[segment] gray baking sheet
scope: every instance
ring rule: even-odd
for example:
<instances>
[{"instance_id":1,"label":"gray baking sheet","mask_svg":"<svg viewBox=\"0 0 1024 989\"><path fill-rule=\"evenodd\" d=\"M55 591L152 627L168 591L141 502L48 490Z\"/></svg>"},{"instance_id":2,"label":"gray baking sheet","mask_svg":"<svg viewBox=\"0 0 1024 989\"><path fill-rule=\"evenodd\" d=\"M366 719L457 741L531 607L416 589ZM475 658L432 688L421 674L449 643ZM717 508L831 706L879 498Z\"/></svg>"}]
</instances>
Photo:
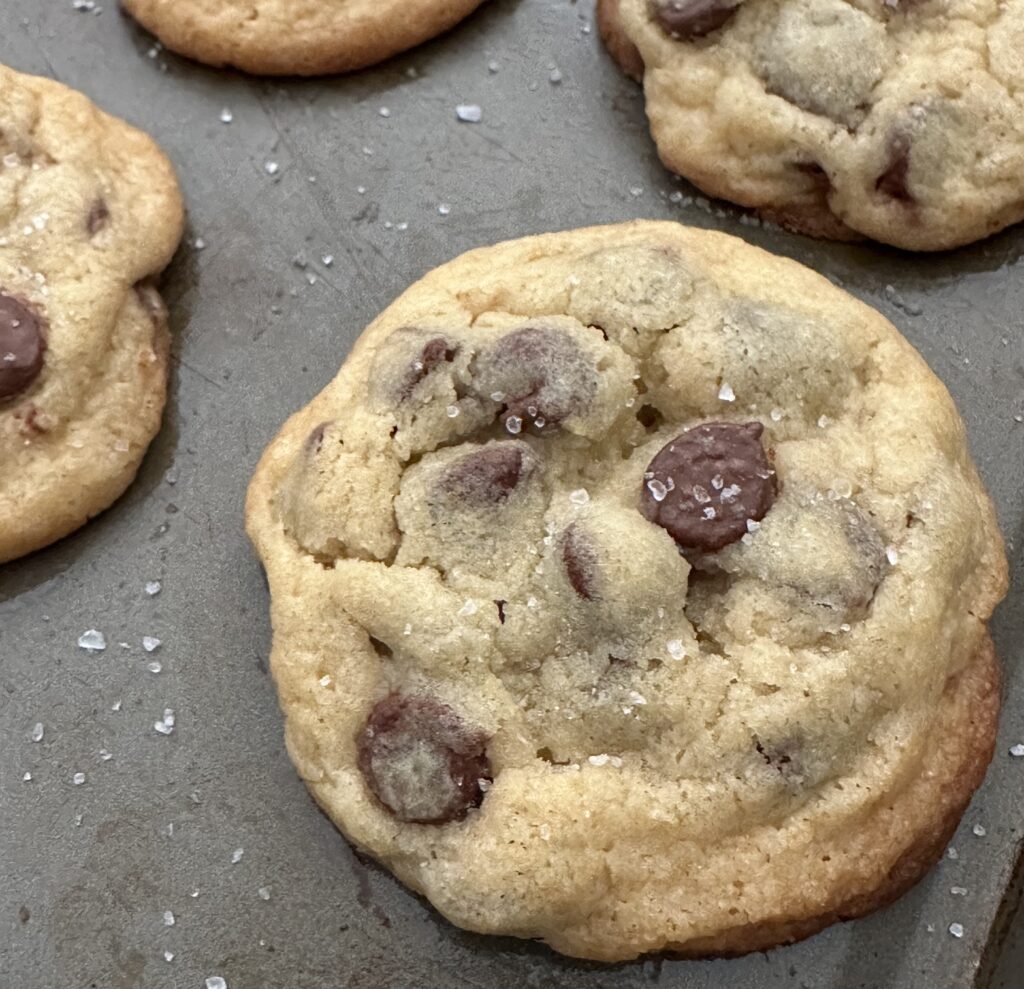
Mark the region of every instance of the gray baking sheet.
<instances>
[{"instance_id":1,"label":"gray baking sheet","mask_svg":"<svg viewBox=\"0 0 1024 989\"><path fill-rule=\"evenodd\" d=\"M202 989L206 978L220 975L231 989L632 989L648 985L676 989L894 989L986 986L1008 918L1007 896L1024 820L1024 760L1008 753L1024 736L1024 614L1020 601L1024 515L1024 228L950 255L913 256L874 246L823 244L753 224L739 211L701 199L661 168L648 137L641 95L600 50L590 2L492 0L453 33L376 69L345 78L273 81L205 69L164 52L108 0L78 10L72 0L1 0L0 61L68 83L157 137L179 168L191 215L187 239L165 279L175 341L172 393L164 427L131 491L114 509L50 550L0 569L0 989ZM331 379L362 327L416 277L467 248L525 234L636 217L660 217L727 231L810 265L884 312L920 350L960 403L981 472L995 497L1013 563L1014 589L992 625L1006 668L1006 705L995 763L945 859L919 888L885 911L791 947L732 961L686 962L655 959L610 968L561 958L540 945L458 932L382 871L360 862L307 795L284 754L280 717L266 664L270 638L265 583L242 530L243 493L258 456L284 419ZM94 627L107 637L106 651L86 654L75 642ZM483 108L480 124L459 123L454 107L467 102ZM168 707L176 713L173 735L153 730ZM143 635L163 640L152 655L141 647Z\"/></svg>"}]
</instances>

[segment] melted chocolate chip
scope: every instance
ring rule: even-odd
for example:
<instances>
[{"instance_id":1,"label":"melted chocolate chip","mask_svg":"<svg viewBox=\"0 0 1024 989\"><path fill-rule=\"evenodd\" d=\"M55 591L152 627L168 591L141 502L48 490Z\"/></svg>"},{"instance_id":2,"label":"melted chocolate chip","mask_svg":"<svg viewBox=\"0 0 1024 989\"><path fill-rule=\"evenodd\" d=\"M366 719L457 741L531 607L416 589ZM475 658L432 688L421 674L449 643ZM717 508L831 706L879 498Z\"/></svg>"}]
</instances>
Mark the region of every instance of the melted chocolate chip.
<instances>
[{"instance_id":1,"label":"melted chocolate chip","mask_svg":"<svg viewBox=\"0 0 1024 989\"><path fill-rule=\"evenodd\" d=\"M492 444L475 451L453 462L444 473L440 483L446 493L458 499L474 503L498 503L506 500L519 484L523 477L532 471L532 463L524 453L524 445L518 442L510 441Z\"/></svg>"},{"instance_id":2,"label":"melted chocolate chip","mask_svg":"<svg viewBox=\"0 0 1024 989\"><path fill-rule=\"evenodd\" d=\"M890 138L887 149L888 161L886 168L876 181L875 186L876 190L886 196L899 202L911 204L916 201L908 186L911 142L905 134L895 133Z\"/></svg>"},{"instance_id":3,"label":"melted chocolate chip","mask_svg":"<svg viewBox=\"0 0 1024 989\"><path fill-rule=\"evenodd\" d=\"M760 440L764 428L758 421L742 424L711 422L687 430L664 447L648 465L641 494L641 510L647 519L666 529L683 550L714 552L739 539L748 531L747 522L761 520L775 502L777 483Z\"/></svg>"},{"instance_id":4,"label":"melted chocolate chip","mask_svg":"<svg viewBox=\"0 0 1024 989\"><path fill-rule=\"evenodd\" d=\"M488 362L485 377L492 386L486 389L488 393L501 392L504 397L503 422L510 431L516 432L526 424L532 424L537 430L554 427L570 416L587 406L597 388L596 371L573 340L564 333L535 327L527 327L512 332L499 340Z\"/></svg>"},{"instance_id":5,"label":"melted chocolate chip","mask_svg":"<svg viewBox=\"0 0 1024 989\"><path fill-rule=\"evenodd\" d=\"M407 398L421 381L435 368L441 364L453 361L456 355L456 350L442 337L437 337L425 342L419 355L409 367L402 390L402 397Z\"/></svg>"},{"instance_id":6,"label":"melted chocolate chip","mask_svg":"<svg viewBox=\"0 0 1024 989\"><path fill-rule=\"evenodd\" d=\"M393 650L382 640L373 636L369 637L370 644L376 654L383 659L389 659L393 658Z\"/></svg>"},{"instance_id":7,"label":"melted chocolate chip","mask_svg":"<svg viewBox=\"0 0 1024 989\"><path fill-rule=\"evenodd\" d=\"M467 725L451 707L433 698L406 696L394 692L375 706L357 740L359 768L369 788L381 803L399 820L418 824L444 824L463 819L471 808L480 806L484 796L484 787L492 778L486 747L488 738L482 730Z\"/></svg>"},{"instance_id":8,"label":"melted chocolate chip","mask_svg":"<svg viewBox=\"0 0 1024 989\"><path fill-rule=\"evenodd\" d=\"M506 601L502 599L495 599L494 603L497 609L500 624L504 624L506 619L505 612Z\"/></svg>"},{"instance_id":9,"label":"melted chocolate chip","mask_svg":"<svg viewBox=\"0 0 1024 989\"><path fill-rule=\"evenodd\" d=\"M93 203L87 218L86 225L89 235L93 236L105 227L110 215L107 203L101 197Z\"/></svg>"},{"instance_id":10,"label":"melted chocolate chip","mask_svg":"<svg viewBox=\"0 0 1024 989\"><path fill-rule=\"evenodd\" d=\"M569 583L580 597L592 602L596 597L597 556L592 545L576 524L572 523L564 532L561 545L561 555Z\"/></svg>"},{"instance_id":11,"label":"melted chocolate chip","mask_svg":"<svg viewBox=\"0 0 1024 989\"><path fill-rule=\"evenodd\" d=\"M0 291L0 401L14 397L29 387L42 372L46 343L40 319L23 302Z\"/></svg>"},{"instance_id":12,"label":"melted chocolate chip","mask_svg":"<svg viewBox=\"0 0 1024 989\"><path fill-rule=\"evenodd\" d=\"M305 448L308 454L313 455L319 453L322 447L323 441L326 431L332 424L330 421L325 421L313 429L307 438L305 444Z\"/></svg>"},{"instance_id":13,"label":"melted chocolate chip","mask_svg":"<svg viewBox=\"0 0 1024 989\"><path fill-rule=\"evenodd\" d=\"M659 26L674 38L685 40L703 37L720 28L733 17L740 5L741 0L654 0L652 7L653 16Z\"/></svg>"}]
</instances>

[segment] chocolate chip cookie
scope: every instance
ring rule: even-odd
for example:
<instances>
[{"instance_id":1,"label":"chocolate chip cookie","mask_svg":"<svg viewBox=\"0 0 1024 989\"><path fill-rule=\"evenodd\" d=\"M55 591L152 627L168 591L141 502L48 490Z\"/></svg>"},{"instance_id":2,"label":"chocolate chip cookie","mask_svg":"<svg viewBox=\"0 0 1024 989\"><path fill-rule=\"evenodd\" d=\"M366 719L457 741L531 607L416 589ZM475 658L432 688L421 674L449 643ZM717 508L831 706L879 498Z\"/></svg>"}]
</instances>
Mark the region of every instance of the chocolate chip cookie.
<instances>
[{"instance_id":1,"label":"chocolate chip cookie","mask_svg":"<svg viewBox=\"0 0 1024 989\"><path fill-rule=\"evenodd\" d=\"M375 64L451 29L480 5L480 0L305 0L123 0L124 7L169 49L212 66L228 66L263 75L315 75L351 71Z\"/></svg>"},{"instance_id":2,"label":"chocolate chip cookie","mask_svg":"<svg viewBox=\"0 0 1024 989\"><path fill-rule=\"evenodd\" d=\"M941 250L980 240L1024 217L1024 0L598 0L598 21L608 49L627 72L643 84L651 130L664 163L708 193L758 210L765 218L809 235L842 239L870 238L910 250Z\"/></svg>"},{"instance_id":3,"label":"chocolate chip cookie","mask_svg":"<svg viewBox=\"0 0 1024 989\"><path fill-rule=\"evenodd\" d=\"M1006 588L1006 562L992 507L968 454L962 423L946 390L888 321L806 269L720 234L642 222L531 238L471 252L427 275L370 325L334 381L287 425L265 453L249 491L248 529L269 574L274 628L273 661L292 758L317 799L344 832L457 924L478 931L541 938L563 953L612 961L663 949L692 954L750 951L801 937L894 899L936 860L985 771L994 744L999 674L985 622Z\"/></svg>"},{"instance_id":4,"label":"chocolate chip cookie","mask_svg":"<svg viewBox=\"0 0 1024 989\"><path fill-rule=\"evenodd\" d=\"M151 280L168 264L182 233L182 204L173 169L148 136L100 111L82 95L55 82L20 74L0 65L0 463L0 563L42 547L66 535L111 504L132 481L148 445L158 429L165 400L169 342L164 305Z\"/></svg>"}]
</instances>

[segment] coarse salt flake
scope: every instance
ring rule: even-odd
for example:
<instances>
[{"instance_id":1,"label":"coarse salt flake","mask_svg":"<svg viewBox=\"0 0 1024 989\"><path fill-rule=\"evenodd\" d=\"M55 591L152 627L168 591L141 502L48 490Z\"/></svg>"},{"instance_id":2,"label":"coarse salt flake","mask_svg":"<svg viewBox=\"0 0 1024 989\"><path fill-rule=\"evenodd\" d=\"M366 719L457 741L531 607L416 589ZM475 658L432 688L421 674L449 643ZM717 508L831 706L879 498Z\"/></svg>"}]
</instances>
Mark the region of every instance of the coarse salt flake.
<instances>
[{"instance_id":1,"label":"coarse salt flake","mask_svg":"<svg viewBox=\"0 0 1024 989\"><path fill-rule=\"evenodd\" d=\"M476 104L458 104L455 109L457 118L460 122L477 123L482 120L482 108Z\"/></svg>"},{"instance_id":2,"label":"coarse salt flake","mask_svg":"<svg viewBox=\"0 0 1024 989\"><path fill-rule=\"evenodd\" d=\"M655 501L660 502L664 500L668 492L667 486L655 477L647 481L647 487Z\"/></svg>"},{"instance_id":3,"label":"coarse salt flake","mask_svg":"<svg viewBox=\"0 0 1024 989\"><path fill-rule=\"evenodd\" d=\"M103 633L95 629L90 629L83 633L76 642L81 649L88 651L95 652L106 650L106 640Z\"/></svg>"}]
</instances>

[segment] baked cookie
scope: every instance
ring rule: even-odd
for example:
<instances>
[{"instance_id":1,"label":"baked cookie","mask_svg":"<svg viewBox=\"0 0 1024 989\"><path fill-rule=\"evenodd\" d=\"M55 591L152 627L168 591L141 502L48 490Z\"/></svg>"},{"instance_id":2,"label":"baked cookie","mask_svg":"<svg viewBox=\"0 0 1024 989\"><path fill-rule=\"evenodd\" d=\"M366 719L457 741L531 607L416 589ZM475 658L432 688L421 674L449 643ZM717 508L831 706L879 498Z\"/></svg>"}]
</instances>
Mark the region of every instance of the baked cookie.
<instances>
[{"instance_id":1,"label":"baked cookie","mask_svg":"<svg viewBox=\"0 0 1024 989\"><path fill-rule=\"evenodd\" d=\"M375 64L451 29L480 5L480 0L274 0L123 0L123 6L170 50L213 66L229 66L260 75L315 75L351 71Z\"/></svg>"},{"instance_id":2,"label":"baked cookie","mask_svg":"<svg viewBox=\"0 0 1024 989\"><path fill-rule=\"evenodd\" d=\"M183 231L182 202L171 165L148 136L97 109L85 96L62 85L0 67L0 465L0 563L42 547L70 533L111 504L132 481L148 445L158 429L165 400L169 342L164 305L150 280L168 264Z\"/></svg>"},{"instance_id":3,"label":"baked cookie","mask_svg":"<svg viewBox=\"0 0 1024 989\"><path fill-rule=\"evenodd\" d=\"M870 238L910 250L941 250L981 239L1024 218L1024 0L597 0L599 27L610 52L630 75L643 82L651 131L664 163L709 194L757 209L766 218L809 235L845 239Z\"/></svg>"},{"instance_id":4,"label":"baked cookie","mask_svg":"<svg viewBox=\"0 0 1024 989\"><path fill-rule=\"evenodd\" d=\"M968 455L962 423L945 388L887 320L804 268L716 233L645 221L536 237L471 252L426 276L370 325L333 383L288 423L263 457L248 495L248 529L269 574L274 624L273 668L287 722L288 750L315 797L346 834L461 927L544 940L566 954L613 961L663 949L692 954L743 952L802 937L833 921L867 912L900 894L937 858L985 771L995 738L999 674L985 622L1006 588L1006 563L992 508Z\"/></svg>"}]
</instances>

